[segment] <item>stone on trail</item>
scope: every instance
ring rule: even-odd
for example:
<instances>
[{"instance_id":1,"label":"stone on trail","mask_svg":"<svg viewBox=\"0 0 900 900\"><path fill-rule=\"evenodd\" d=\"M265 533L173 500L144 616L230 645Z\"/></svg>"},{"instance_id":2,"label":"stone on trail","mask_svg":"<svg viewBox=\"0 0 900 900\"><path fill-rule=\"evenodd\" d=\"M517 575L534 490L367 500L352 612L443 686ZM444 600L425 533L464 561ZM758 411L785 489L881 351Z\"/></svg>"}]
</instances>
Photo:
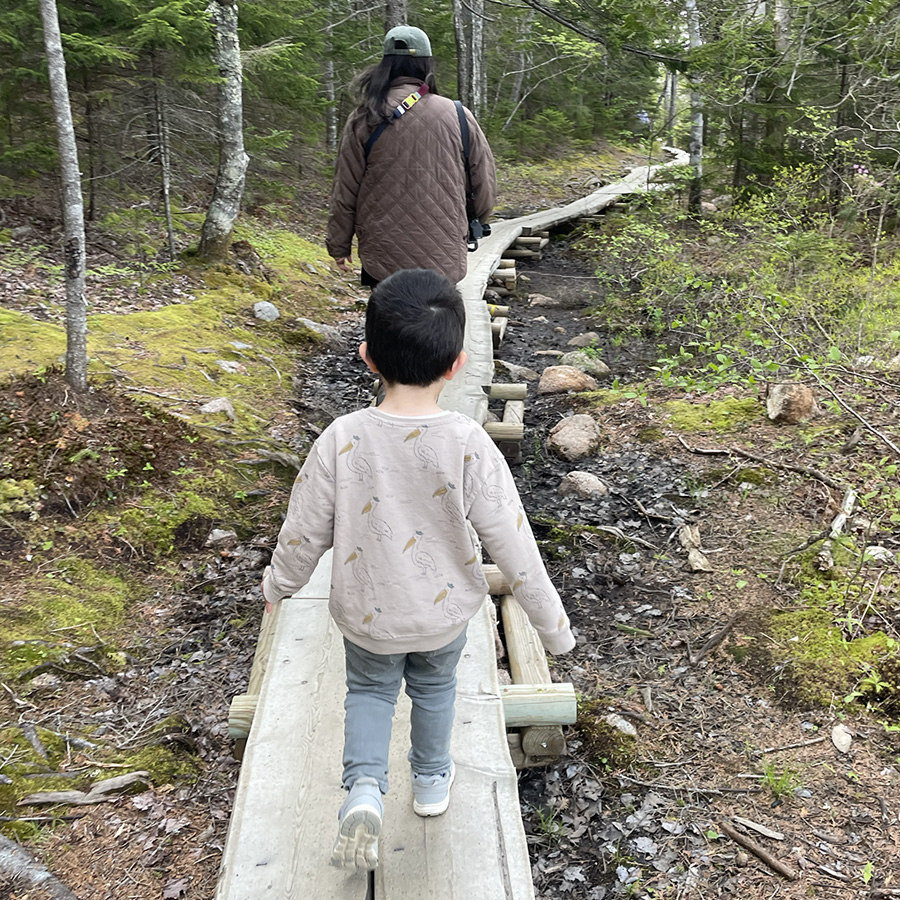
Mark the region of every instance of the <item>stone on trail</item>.
<instances>
[{"instance_id":1,"label":"stone on trail","mask_svg":"<svg viewBox=\"0 0 900 900\"><path fill-rule=\"evenodd\" d=\"M572 366L589 375L596 377L601 377L610 374L610 370L606 363L597 357L582 350L578 350L564 354L558 361L560 365L565 365Z\"/></svg>"},{"instance_id":2,"label":"stone on trail","mask_svg":"<svg viewBox=\"0 0 900 900\"><path fill-rule=\"evenodd\" d=\"M238 540L238 535L234 530L214 529L209 534L205 543L205 547L217 547L234 546Z\"/></svg>"},{"instance_id":3,"label":"stone on trail","mask_svg":"<svg viewBox=\"0 0 900 900\"><path fill-rule=\"evenodd\" d=\"M570 462L592 455L599 445L601 440L601 431L599 426L591 416L584 414L579 414L564 419L552 428L547 440L547 448L558 456Z\"/></svg>"},{"instance_id":4,"label":"stone on trail","mask_svg":"<svg viewBox=\"0 0 900 900\"><path fill-rule=\"evenodd\" d=\"M299 317L296 321L305 328L321 337L326 344L330 349L339 351L345 348L346 344L345 340L339 329L332 326L322 324L306 318Z\"/></svg>"},{"instance_id":5,"label":"stone on trail","mask_svg":"<svg viewBox=\"0 0 900 900\"><path fill-rule=\"evenodd\" d=\"M504 372L515 381L536 381L542 376L536 371L526 367L500 360L494 360L495 369Z\"/></svg>"},{"instance_id":6,"label":"stone on trail","mask_svg":"<svg viewBox=\"0 0 900 900\"><path fill-rule=\"evenodd\" d=\"M592 473L583 471L571 471L563 478L559 486L559 493L563 495L573 495L583 499L594 497L609 495L609 488L600 478Z\"/></svg>"},{"instance_id":7,"label":"stone on trail","mask_svg":"<svg viewBox=\"0 0 900 900\"><path fill-rule=\"evenodd\" d=\"M638 736L637 731L633 724L623 717L613 713L604 716L604 721L619 732L625 735L636 738Z\"/></svg>"},{"instance_id":8,"label":"stone on trail","mask_svg":"<svg viewBox=\"0 0 900 900\"><path fill-rule=\"evenodd\" d=\"M567 342L568 346L584 348L600 344L600 337L598 333L594 332L586 332L575 336Z\"/></svg>"},{"instance_id":9,"label":"stone on trail","mask_svg":"<svg viewBox=\"0 0 900 900\"><path fill-rule=\"evenodd\" d=\"M247 370L244 365L239 362L226 360L216 360L216 362L223 370L229 374L247 374Z\"/></svg>"},{"instance_id":10,"label":"stone on trail","mask_svg":"<svg viewBox=\"0 0 900 900\"><path fill-rule=\"evenodd\" d=\"M253 310L255 318L267 322L272 322L276 320L280 317L280 313L275 305L268 301L259 301L254 303Z\"/></svg>"},{"instance_id":11,"label":"stone on trail","mask_svg":"<svg viewBox=\"0 0 900 900\"><path fill-rule=\"evenodd\" d=\"M594 378L573 366L563 365L555 365L543 370L538 387L538 395L565 393L571 391L590 391L598 389L598 385Z\"/></svg>"},{"instance_id":12,"label":"stone on trail","mask_svg":"<svg viewBox=\"0 0 900 900\"><path fill-rule=\"evenodd\" d=\"M200 412L209 414L220 413L225 413L227 417L233 421L237 420L236 414L232 404L226 397L221 397L210 401L202 406L201 405Z\"/></svg>"},{"instance_id":13,"label":"stone on trail","mask_svg":"<svg viewBox=\"0 0 900 900\"><path fill-rule=\"evenodd\" d=\"M797 424L817 414L818 410L813 392L808 386L797 383L782 383L770 385L766 401L767 415L771 421L781 424Z\"/></svg>"},{"instance_id":14,"label":"stone on trail","mask_svg":"<svg viewBox=\"0 0 900 900\"><path fill-rule=\"evenodd\" d=\"M587 301L582 297L578 296L562 297L555 298L540 294L528 294L530 306L537 307L566 310L582 308L587 305Z\"/></svg>"}]
</instances>

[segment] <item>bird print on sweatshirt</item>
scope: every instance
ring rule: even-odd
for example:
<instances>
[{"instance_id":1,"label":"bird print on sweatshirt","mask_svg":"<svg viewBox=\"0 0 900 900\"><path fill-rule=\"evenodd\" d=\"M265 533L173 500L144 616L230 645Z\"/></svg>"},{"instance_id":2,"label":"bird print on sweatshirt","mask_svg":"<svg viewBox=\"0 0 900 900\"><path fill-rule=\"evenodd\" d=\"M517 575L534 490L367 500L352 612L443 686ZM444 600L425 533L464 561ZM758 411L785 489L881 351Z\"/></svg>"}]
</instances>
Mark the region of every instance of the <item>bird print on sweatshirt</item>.
<instances>
[{"instance_id":1,"label":"bird print on sweatshirt","mask_svg":"<svg viewBox=\"0 0 900 900\"><path fill-rule=\"evenodd\" d=\"M359 483L366 483L372 478L372 470L369 463L362 454L359 448L361 442L359 436L353 435L350 442L345 445L338 453L339 457L346 454L346 461L349 470L356 475Z\"/></svg>"},{"instance_id":2,"label":"bird print on sweatshirt","mask_svg":"<svg viewBox=\"0 0 900 900\"><path fill-rule=\"evenodd\" d=\"M423 464L422 468L426 469L430 466L437 467L439 461L437 453L432 447L425 443L425 436L428 429L428 425L421 425L409 433L404 439L404 443L410 440L414 440L413 449L415 457Z\"/></svg>"},{"instance_id":3,"label":"bird print on sweatshirt","mask_svg":"<svg viewBox=\"0 0 900 900\"><path fill-rule=\"evenodd\" d=\"M310 551L311 540L305 535L301 535L300 537L289 540L287 545L294 548L294 555L296 560L306 568L311 568L317 560Z\"/></svg>"},{"instance_id":4,"label":"bird print on sweatshirt","mask_svg":"<svg viewBox=\"0 0 900 900\"><path fill-rule=\"evenodd\" d=\"M446 587L440 591L434 600L434 606L440 604L445 617L453 621L465 621L465 616L463 611L457 603L452 598L454 587L453 583L447 583Z\"/></svg>"},{"instance_id":5,"label":"bird print on sweatshirt","mask_svg":"<svg viewBox=\"0 0 900 900\"><path fill-rule=\"evenodd\" d=\"M344 562L344 565L351 565L351 571L355 580L370 593L374 593L374 583L363 560L363 551L361 547L356 547L354 551L350 554Z\"/></svg>"},{"instance_id":6,"label":"bird print on sweatshirt","mask_svg":"<svg viewBox=\"0 0 900 900\"><path fill-rule=\"evenodd\" d=\"M528 578L527 573L523 571L518 573L519 577L512 586L512 591L517 597L538 608L542 609L545 603L550 602L550 597L543 589L529 588L527 582Z\"/></svg>"},{"instance_id":7,"label":"bird print on sweatshirt","mask_svg":"<svg viewBox=\"0 0 900 900\"><path fill-rule=\"evenodd\" d=\"M441 506L444 513L452 523L460 525L465 525L465 517L461 508L457 502L456 497L456 487L452 482L448 482L435 490L432 496L434 498L440 498Z\"/></svg>"},{"instance_id":8,"label":"bird print on sweatshirt","mask_svg":"<svg viewBox=\"0 0 900 900\"><path fill-rule=\"evenodd\" d=\"M363 508L361 514L367 516L367 523L369 531L374 535L380 543L384 537L392 541L393 535L393 531L389 524L382 518L377 515L376 511L380 501L378 497L373 496L369 502Z\"/></svg>"},{"instance_id":9,"label":"bird print on sweatshirt","mask_svg":"<svg viewBox=\"0 0 900 900\"><path fill-rule=\"evenodd\" d=\"M437 568L433 556L423 549L424 545L424 536L422 531L417 530L413 536L408 540L404 548L403 553L410 551L410 558L413 565L418 568L423 576L428 574L429 570L437 575Z\"/></svg>"}]
</instances>

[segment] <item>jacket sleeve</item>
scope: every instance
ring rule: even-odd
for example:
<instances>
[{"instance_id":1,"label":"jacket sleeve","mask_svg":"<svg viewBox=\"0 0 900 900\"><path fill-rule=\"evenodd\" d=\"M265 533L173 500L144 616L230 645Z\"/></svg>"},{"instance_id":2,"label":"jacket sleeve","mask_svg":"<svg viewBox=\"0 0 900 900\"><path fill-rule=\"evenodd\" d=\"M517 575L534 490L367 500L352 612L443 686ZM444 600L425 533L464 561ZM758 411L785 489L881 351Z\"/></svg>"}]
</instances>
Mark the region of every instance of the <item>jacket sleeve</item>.
<instances>
[{"instance_id":1,"label":"jacket sleeve","mask_svg":"<svg viewBox=\"0 0 900 900\"><path fill-rule=\"evenodd\" d=\"M350 256L356 224L357 200L366 165L363 146L357 131L358 116L354 112L347 120L340 142L330 200L330 207L326 238L326 247L330 256L337 259Z\"/></svg>"},{"instance_id":2,"label":"jacket sleeve","mask_svg":"<svg viewBox=\"0 0 900 900\"><path fill-rule=\"evenodd\" d=\"M273 603L293 595L308 582L321 556L332 546L335 491L335 479L323 462L318 441L311 450L294 484L285 521L281 529L271 564L265 571L263 581L263 593L266 600Z\"/></svg>"},{"instance_id":3,"label":"jacket sleeve","mask_svg":"<svg viewBox=\"0 0 900 900\"><path fill-rule=\"evenodd\" d=\"M485 136L472 113L466 110L470 133L470 165L476 215L480 221L486 221L491 213L496 202L497 194L495 161L492 152Z\"/></svg>"},{"instance_id":4,"label":"jacket sleeve","mask_svg":"<svg viewBox=\"0 0 900 900\"><path fill-rule=\"evenodd\" d=\"M493 443L487 443L474 454L470 454L466 501L468 517L491 557L506 577L513 593L535 628L546 650L554 654L569 652L576 645L568 618L559 595L551 581L524 512L513 477L505 460Z\"/></svg>"}]
</instances>

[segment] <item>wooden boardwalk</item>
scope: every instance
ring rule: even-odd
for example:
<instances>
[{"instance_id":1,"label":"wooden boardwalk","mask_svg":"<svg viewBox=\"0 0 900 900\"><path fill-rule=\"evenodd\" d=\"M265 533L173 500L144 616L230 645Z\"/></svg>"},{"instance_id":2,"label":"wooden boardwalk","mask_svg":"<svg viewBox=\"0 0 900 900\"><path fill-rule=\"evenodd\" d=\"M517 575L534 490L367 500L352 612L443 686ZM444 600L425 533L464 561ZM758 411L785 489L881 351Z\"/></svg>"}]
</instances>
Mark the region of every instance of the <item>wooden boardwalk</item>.
<instances>
[{"instance_id":1,"label":"wooden boardwalk","mask_svg":"<svg viewBox=\"0 0 900 900\"><path fill-rule=\"evenodd\" d=\"M534 900L530 863L518 801L516 772L510 756L494 650L493 605L490 597L468 627L468 643L459 667L456 721L451 749L458 772L447 814L426 820L413 814L408 762L409 706L404 694L398 704L391 750L391 787L385 799L384 829L380 843L380 865L373 876L350 874L327 865L337 828L337 812L345 796L341 786L344 678L341 636L327 613L332 558L330 551L321 561L307 587L265 616L251 680L251 691L258 691L220 871L216 900L498 900ZM466 349L470 357L465 369L443 391L440 404L484 422L487 407L486 387L494 380L490 317L482 294L502 254L525 229L542 230L599 211L623 195L649 188L650 169L645 168L572 204L493 225L493 233L470 258L469 272L460 286L467 309Z\"/></svg>"}]
</instances>

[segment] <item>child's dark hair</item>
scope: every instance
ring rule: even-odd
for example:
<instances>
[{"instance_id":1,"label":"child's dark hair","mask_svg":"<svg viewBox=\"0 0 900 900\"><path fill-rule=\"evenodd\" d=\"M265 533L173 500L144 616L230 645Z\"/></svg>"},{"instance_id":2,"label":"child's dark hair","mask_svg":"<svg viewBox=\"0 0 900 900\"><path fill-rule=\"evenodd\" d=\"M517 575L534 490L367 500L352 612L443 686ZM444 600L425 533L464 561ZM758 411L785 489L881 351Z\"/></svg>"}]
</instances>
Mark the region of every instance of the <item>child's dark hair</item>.
<instances>
[{"instance_id":1,"label":"child's dark hair","mask_svg":"<svg viewBox=\"0 0 900 900\"><path fill-rule=\"evenodd\" d=\"M366 317L366 338L368 355L386 382L396 384L426 386L433 383L448 371L463 348L465 317L463 301L455 286L442 275L428 269L409 269L396 272L378 284L373 291L369 300Z\"/></svg>"}]
</instances>

